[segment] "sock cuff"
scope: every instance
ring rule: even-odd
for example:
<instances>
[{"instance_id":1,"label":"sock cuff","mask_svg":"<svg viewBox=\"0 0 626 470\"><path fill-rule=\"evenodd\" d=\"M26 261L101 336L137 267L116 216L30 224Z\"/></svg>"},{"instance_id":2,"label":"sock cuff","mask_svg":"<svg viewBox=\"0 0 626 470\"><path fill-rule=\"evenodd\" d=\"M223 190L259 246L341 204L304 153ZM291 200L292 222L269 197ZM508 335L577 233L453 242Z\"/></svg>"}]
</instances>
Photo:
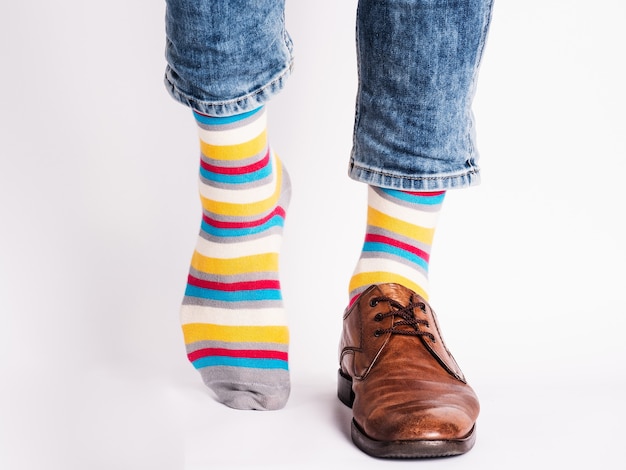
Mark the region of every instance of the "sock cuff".
<instances>
[{"instance_id":1,"label":"sock cuff","mask_svg":"<svg viewBox=\"0 0 626 470\"><path fill-rule=\"evenodd\" d=\"M262 106L250 111L239 114L228 116L221 116L219 117L206 115L195 110L193 112L194 117L198 123L202 125L215 126L223 125L232 124L239 122L254 116L265 108Z\"/></svg>"}]
</instances>

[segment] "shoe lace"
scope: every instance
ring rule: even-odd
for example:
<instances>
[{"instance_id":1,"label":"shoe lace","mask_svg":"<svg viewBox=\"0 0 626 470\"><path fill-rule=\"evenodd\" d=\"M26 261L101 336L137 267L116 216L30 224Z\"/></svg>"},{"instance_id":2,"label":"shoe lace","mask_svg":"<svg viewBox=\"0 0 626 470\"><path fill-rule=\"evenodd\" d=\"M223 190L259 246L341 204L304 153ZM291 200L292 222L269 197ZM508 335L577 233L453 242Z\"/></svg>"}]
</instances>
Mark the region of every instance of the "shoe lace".
<instances>
[{"instance_id":1,"label":"shoe lace","mask_svg":"<svg viewBox=\"0 0 626 470\"><path fill-rule=\"evenodd\" d=\"M390 328L380 328L375 331L375 335L379 336L387 333L410 336L427 336L435 343L435 337L431 332L420 330L419 325L422 325L428 328L429 324L428 320L416 318L413 309L418 308L424 312L426 311L426 305L422 302L412 302L405 306L397 301L385 296L374 297L370 301L370 306L374 307L381 302L388 302L391 308L390 312L382 313L377 313L374 318L376 322L388 317L401 318L400 322L395 320ZM408 326L411 328L397 328L402 326Z\"/></svg>"}]
</instances>

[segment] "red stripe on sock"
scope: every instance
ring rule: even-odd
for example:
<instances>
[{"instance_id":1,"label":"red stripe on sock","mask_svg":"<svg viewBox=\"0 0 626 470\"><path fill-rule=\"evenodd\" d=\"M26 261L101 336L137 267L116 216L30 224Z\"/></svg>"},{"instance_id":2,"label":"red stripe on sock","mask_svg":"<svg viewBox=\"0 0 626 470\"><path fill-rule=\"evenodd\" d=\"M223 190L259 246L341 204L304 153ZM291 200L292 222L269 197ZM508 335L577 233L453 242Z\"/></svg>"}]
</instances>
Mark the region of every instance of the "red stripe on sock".
<instances>
[{"instance_id":1,"label":"red stripe on sock","mask_svg":"<svg viewBox=\"0 0 626 470\"><path fill-rule=\"evenodd\" d=\"M353 305L359 298L361 294L359 293L352 297L349 301L348 308L351 308Z\"/></svg>"},{"instance_id":2,"label":"red stripe on sock","mask_svg":"<svg viewBox=\"0 0 626 470\"><path fill-rule=\"evenodd\" d=\"M219 356L244 358L267 359L276 359L288 361L288 353L274 350L235 350L223 348L205 348L187 354L189 359L192 362L198 359L209 356Z\"/></svg>"},{"instance_id":3,"label":"red stripe on sock","mask_svg":"<svg viewBox=\"0 0 626 470\"><path fill-rule=\"evenodd\" d=\"M418 256L428 262L429 260L429 253L426 252L416 247L389 237L384 236L375 234L366 234L365 241L368 242L375 242L387 244L404 250L412 253Z\"/></svg>"},{"instance_id":4,"label":"red stripe on sock","mask_svg":"<svg viewBox=\"0 0 626 470\"><path fill-rule=\"evenodd\" d=\"M229 283L210 281L199 279L189 274L188 279L189 284L200 288L230 292L256 290L265 289L280 289L280 282L277 280L266 280L248 281Z\"/></svg>"},{"instance_id":5,"label":"red stripe on sock","mask_svg":"<svg viewBox=\"0 0 626 470\"><path fill-rule=\"evenodd\" d=\"M203 221L213 227L218 228L234 229L249 228L258 226L262 225L277 215L283 218L287 217L286 216L286 212L281 206L277 206L275 209L266 216L260 219L244 222L231 222L219 221L211 218L206 215L203 215Z\"/></svg>"},{"instance_id":6,"label":"red stripe on sock","mask_svg":"<svg viewBox=\"0 0 626 470\"><path fill-rule=\"evenodd\" d=\"M202 168L213 173L233 175L245 174L260 170L261 169L268 165L270 157L269 149L265 156L259 161L250 165L239 167L227 167L214 165L201 161Z\"/></svg>"},{"instance_id":7,"label":"red stripe on sock","mask_svg":"<svg viewBox=\"0 0 626 470\"><path fill-rule=\"evenodd\" d=\"M430 196L434 197L439 196L445 193L446 191L444 190L440 190L442 191L434 191L422 192L402 191L407 194L425 197L429 197Z\"/></svg>"}]
</instances>

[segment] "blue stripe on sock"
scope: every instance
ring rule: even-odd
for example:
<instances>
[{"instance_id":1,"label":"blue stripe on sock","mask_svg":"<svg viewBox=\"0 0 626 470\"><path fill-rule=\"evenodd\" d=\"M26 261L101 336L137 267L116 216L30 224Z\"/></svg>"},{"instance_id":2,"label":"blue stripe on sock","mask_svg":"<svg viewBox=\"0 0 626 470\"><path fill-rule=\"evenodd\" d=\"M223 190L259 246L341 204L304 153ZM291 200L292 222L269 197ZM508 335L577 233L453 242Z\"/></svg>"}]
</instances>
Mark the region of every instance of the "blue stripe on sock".
<instances>
[{"instance_id":1,"label":"blue stripe on sock","mask_svg":"<svg viewBox=\"0 0 626 470\"><path fill-rule=\"evenodd\" d=\"M253 182L266 178L272 174L272 165L270 164L254 172L232 175L234 174L222 174L209 171L201 167L200 170L200 175L204 178L212 182L216 182L230 184L241 184Z\"/></svg>"},{"instance_id":2,"label":"blue stripe on sock","mask_svg":"<svg viewBox=\"0 0 626 470\"><path fill-rule=\"evenodd\" d=\"M278 300L282 300L282 295L280 289L260 289L252 290L226 291L206 289L188 284L185 291L185 296L219 301L230 302L255 301Z\"/></svg>"},{"instance_id":3,"label":"blue stripe on sock","mask_svg":"<svg viewBox=\"0 0 626 470\"><path fill-rule=\"evenodd\" d=\"M258 226L245 228L217 228L212 226L203 220L201 225L201 229L203 232L216 237L239 237L257 234L276 226L283 227L284 225L284 219L281 215L276 215L263 224Z\"/></svg>"},{"instance_id":4,"label":"blue stripe on sock","mask_svg":"<svg viewBox=\"0 0 626 470\"><path fill-rule=\"evenodd\" d=\"M255 109L254 110L230 116L222 116L220 117L208 116L201 114L194 110L193 111L194 116L197 121L202 124L207 125L222 125L234 123L245 119L255 114L260 111L264 107L260 107Z\"/></svg>"},{"instance_id":5,"label":"blue stripe on sock","mask_svg":"<svg viewBox=\"0 0 626 470\"><path fill-rule=\"evenodd\" d=\"M363 248L362 252L375 252L388 253L405 259L421 267L426 270L428 270L428 263L422 258L413 253L407 251L400 248L389 245L384 243L374 242L365 242Z\"/></svg>"},{"instance_id":6,"label":"blue stripe on sock","mask_svg":"<svg viewBox=\"0 0 626 470\"><path fill-rule=\"evenodd\" d=\"M276 359L258 359L216 356L206 356L195 361L191 364L197 369L214 366L228 366L248 368L267 369L281 369L288 370L288 365L287 361Z\"/></svg>"},{"instance_id":7,"label":"blue stripe on sock","mask_svg":"<svg viewBox=\"0 0 626 470\"><path fill-rule=\"evenodd\" d=\"M379 188L381 191L391 197L399 199L413 204L430 205L437 205L443 203L444 198L446 193L445 192L439 195L426 196L422 196L413 194L408 194L407 192L385 188Z\"/></svg>"}]
</instances>

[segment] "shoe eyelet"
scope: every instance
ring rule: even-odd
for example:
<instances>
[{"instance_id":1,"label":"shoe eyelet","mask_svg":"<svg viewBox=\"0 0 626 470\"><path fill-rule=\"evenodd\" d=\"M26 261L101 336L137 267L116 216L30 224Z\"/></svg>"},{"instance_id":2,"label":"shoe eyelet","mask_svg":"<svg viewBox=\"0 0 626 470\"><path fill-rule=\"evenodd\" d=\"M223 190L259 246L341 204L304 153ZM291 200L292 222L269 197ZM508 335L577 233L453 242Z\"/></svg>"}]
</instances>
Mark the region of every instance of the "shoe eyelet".
<instances>
[{"instance_id":1,"label":"shoe eyelet","mask_svg":"<svg viewBox=\"0 0 626 470\"><path fill-rule=\"evenodd\" d=\"M378 329L374 332L374 336L377 337L381 336L383 333L383 331L379 329Z\"/></svg>"},{"instance_id":2,"label":"shoe eyelet","mask_svg":"<svg viewBox=\"0 0 626 470\"><path fill-rule=\"evenodd\" d=\"M383 314L381 313L377 313L374 318L374 320L378 322L382 321L383 317Z\"/></svg>"},{"instance_id":3,"label":"shoe eyelet","mask_svg":"<svg viewBox=\"0 0 626 470\"><path fill-rule=\"evenodd\" d=\"M379 301L377 298L372 298L369 303L370 307L376 307L378 305Z\"/></svg>"}]
</instances>

